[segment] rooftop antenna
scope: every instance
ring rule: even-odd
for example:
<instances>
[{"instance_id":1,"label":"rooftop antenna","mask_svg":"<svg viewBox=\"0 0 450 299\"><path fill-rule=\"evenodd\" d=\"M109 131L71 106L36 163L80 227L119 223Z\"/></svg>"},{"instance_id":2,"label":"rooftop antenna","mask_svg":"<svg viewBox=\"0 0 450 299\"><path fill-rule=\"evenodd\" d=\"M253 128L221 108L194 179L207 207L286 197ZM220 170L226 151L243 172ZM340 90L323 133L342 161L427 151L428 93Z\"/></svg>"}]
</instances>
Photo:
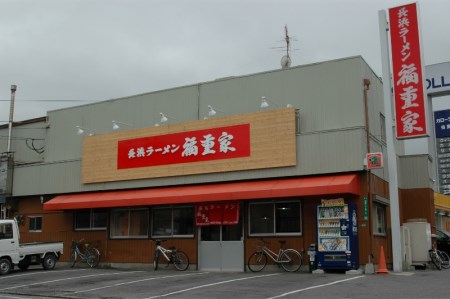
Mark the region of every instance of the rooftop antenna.
<instances>
[{"instance_id":1,"label":"rooftop antenna","mask_svg":"<svg viewBox=\"0 0 450 299\"><path fill-rule=\"evenodd\" d=\"M286 55L284 55L281 59L281 66L283 69L288 68L289 68L291 64L290 51L290 38L288 32L288 28L286 24L285 27L285 37L284 39L286 43Z\"/></svg>"}]
</instances>

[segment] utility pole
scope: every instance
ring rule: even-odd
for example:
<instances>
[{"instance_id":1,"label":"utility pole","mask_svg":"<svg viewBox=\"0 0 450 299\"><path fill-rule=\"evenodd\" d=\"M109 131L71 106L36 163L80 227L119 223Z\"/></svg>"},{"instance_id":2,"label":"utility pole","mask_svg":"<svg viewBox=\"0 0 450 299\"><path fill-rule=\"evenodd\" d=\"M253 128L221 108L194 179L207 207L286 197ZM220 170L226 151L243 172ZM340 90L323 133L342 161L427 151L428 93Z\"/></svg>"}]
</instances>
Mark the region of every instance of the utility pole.
<instances>
[{"instance_id":1,"label":"utility pole","mask_svg":"<svg viewBox=\"0 0 450 299\"><path fill-rule=\"evenodd\" d=\"M15 94L17 87L16 85L11 85L11 94L10 111L9 118L8 135L7 152L10 153L11 151L11 142L12 128L13 122L14 106Z\"/></svg>"}]
</instances>

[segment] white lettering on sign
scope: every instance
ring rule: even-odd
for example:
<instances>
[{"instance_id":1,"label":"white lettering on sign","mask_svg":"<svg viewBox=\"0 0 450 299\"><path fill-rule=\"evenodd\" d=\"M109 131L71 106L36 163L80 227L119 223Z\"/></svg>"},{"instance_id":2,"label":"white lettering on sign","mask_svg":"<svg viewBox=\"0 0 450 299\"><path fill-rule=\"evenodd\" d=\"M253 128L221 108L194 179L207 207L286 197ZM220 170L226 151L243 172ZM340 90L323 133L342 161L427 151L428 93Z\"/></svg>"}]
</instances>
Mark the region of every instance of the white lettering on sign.
<instances>
[{"instance_id":1,"label":"white lettering on sign","mask_svg":"<svg viewBox=\"0 0 450 299\"><path fill-rule=\"evenodd\" d=\"M419 81L419 77L415 63L414 62L410 64L403 63L401 68L398 74L399 78L396 83L397 86L402 86L403 92L399 95L404 104L400 108L405 111L401 117L401 121L403 125L403 133L411 133L415 131L423 132L424 128L418 125L417 119L421 116L408 109L412 107L417 107L420 105L415 101L418 99L417 90L415 87L410 85L412 83L417 84ZM408 37L410 21L408 15L408 11L406 7L404 7L398 10L398 21L397 25L399 29L399 36L402 42L402 48L400 52L402 57L402 62L407 61L411 54L411 49Z\"/></svg>"},{"instance_id":2,"label":"white lettering on sign","mask_svg":"<svg viewBox=\"0 0 450 299\"><path fill-rule=\"evenodd\" d=\"M184 144L172 144L158 147L148 146L147 147L141 146L130 148L128 151L128 159L148 157L158 153L162 155L175 154L183 147L181 157L196 156L199 154L199 146L196 137L186 137ZM215 138L212 134L203 135L203 139L200 142L200 146L202 150L201 155L212 155L216 153L214 149L216 136ZM226 132L222 132L218 139L220 147L219 148L219 152L226 153L230 151L236 151L236 148L231 146L234 136Z\"/></svg>"}]
</instances>

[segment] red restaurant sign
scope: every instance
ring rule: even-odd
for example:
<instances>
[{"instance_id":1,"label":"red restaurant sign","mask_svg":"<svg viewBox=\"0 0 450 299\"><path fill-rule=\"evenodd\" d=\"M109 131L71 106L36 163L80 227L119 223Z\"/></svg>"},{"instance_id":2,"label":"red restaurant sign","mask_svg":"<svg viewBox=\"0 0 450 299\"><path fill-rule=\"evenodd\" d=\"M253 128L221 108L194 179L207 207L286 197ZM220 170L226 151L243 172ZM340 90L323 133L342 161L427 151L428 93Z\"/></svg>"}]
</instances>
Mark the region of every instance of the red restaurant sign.
<instances>
[{"instance_id":1,"label":"red restaurant sign","mask_svg":"<svg viewBox=\"0 0 450 299\"><path fill-rule=\"evenodd\" d=\"M228 202L226 203L202 203L196 204L196 226L222 225L235 225L239 223L239 208L240 206L238 202Z\"/></svg>"},{"instance_id":2,"label":"red restaurant sign","mask_svg":"<svg viewBox=\"0 0 450 299\"><path fill-rule=\"evenodd\" d=\"M244 157L250 157L250 124L237 125L177 133L124 140L118 141L117 169L122 169L185 163L206 161Z\"/></svg>"},{"instance_id":3,"label":"red restaurant sign","mask_svg":"<svg viewBox=\"0 0 450 299\"><path fill-rule=\"evenodd\" d=\"M419 137L427 135L426 123L425 102L422 68L419 35L417 8L415 3L389 9L389 17L392 57L393 79L396 122L396 132L397 138L410 138Z\"/></svg>"}]
</instances>

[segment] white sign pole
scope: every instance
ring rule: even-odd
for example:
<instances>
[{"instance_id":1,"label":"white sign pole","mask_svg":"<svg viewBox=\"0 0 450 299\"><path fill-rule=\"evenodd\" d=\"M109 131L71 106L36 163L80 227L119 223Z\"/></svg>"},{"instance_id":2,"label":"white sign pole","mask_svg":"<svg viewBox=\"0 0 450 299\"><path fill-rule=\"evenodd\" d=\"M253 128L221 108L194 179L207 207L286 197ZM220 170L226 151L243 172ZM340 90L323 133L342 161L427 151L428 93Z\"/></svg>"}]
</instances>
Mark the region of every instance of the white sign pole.
<instances>
[{"instance_id":1,"label":"white sign pole","mask_svg":"<svg viewBox=\"0 0 450 299\"><path fill-rule=\"evenodd\" d=\"M394 141L394 123L392 109L392 87L390 67L390 60L388 42L388 24L385 10L379 10L379 22L380 38L382 65L383 81L383 88L385 112L386 130L386 136L388 163L389 183L390 205L391 227L392 248L393 266L393 272L402 272L401 236L400 231L399 207L398 192L397 162L397 158Z\"/></svg>"}]
</instances>

